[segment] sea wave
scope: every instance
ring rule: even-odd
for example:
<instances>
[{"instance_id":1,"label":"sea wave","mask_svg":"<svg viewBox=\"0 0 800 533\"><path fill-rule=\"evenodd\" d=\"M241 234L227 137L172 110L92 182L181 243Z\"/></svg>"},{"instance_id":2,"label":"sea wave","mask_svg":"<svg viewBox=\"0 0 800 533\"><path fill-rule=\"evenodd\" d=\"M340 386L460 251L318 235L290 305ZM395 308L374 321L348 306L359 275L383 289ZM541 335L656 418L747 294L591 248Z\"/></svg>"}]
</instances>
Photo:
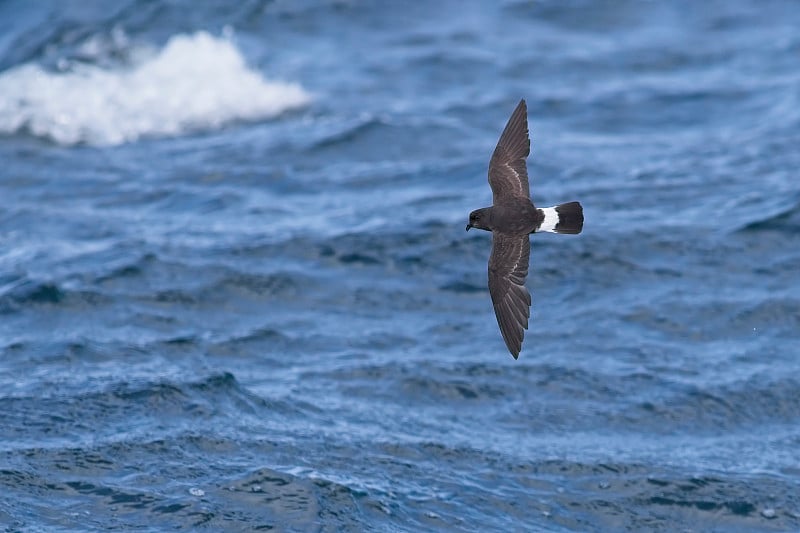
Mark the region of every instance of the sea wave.
<instances>
[{"instance_id":1,"label":"sea wave","mask_svg":"<svg viewBox=\"0 0 800 533\"><path fill-rule=\"evenodd\" d=\"M766 213L759 213L760 217L748 223L738 230L742 232L756 232L773 231L789 233L796 233L800 226L800 201L789 206L785 206Z\"/></svg>"},{"instance_id":2,"label":"sea wave","mask_svg":"<svg viewBox=\"0 0 800 533\"><path fill-rule=\"evenodd\" d=\"M24 132L68 146L82 144L102 146L117 145L152 136L177 136L192 131L212 130L233 121L267 119L308 104L312 97L300 84L267 80L262 74L247 65L242 54L229 37L217 37L203 31L175 35L155 54L131 54L135 57L148 56L130 68L110 69L91 64L76 63L63 72L48 71L35 63L25 63L0 74L0 135Z\"/></svg>"}]
</instances>

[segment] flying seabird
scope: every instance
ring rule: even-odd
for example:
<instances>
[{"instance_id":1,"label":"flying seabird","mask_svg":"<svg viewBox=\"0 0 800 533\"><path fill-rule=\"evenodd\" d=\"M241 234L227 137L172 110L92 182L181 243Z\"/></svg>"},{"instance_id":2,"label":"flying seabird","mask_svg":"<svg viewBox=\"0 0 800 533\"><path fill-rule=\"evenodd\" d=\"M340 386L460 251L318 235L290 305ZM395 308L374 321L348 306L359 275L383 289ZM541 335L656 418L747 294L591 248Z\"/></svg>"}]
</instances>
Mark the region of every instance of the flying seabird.
<instances>
[{"instance_id":1,"label":"flying seabird","mask_svg":"<svg viewBox=\"0 0 800 533\"><path fill-rule=\"evenodd\" d=\"M503 131L489 163L488 180L493 193L493 206L471 211L466 229L477 228L492 232L492 249L488 264L488 286L498 324L504 340L512 356L518 358L530 314L531 297L525 285L529 264L530 247L529 234L540 232L579 234L583 226L583 211L580 202L571 202L545 208L536 208L530 198L526 159L530 152L530 142L528 134L526 101L522 99L514 111Z\"/></svg>"}]
</instances>

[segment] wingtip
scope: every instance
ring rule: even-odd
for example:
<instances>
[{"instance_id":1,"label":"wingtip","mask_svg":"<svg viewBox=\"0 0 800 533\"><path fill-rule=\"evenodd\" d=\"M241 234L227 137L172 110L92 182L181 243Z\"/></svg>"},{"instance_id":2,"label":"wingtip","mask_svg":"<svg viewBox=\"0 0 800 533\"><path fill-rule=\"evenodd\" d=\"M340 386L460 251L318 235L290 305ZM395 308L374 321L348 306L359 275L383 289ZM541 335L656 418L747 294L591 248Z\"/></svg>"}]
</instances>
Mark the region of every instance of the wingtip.
<instances>
[{"instance_id":1,"label":"wingtip","mask_svg":"<svg viewBox=\"0 0 800 533\"><path fill-rule=\"evenodd\" d=\"M508 347L510 353L514 359L515 360L517 360L522 350L522 346L524 338L524 333L523 331L523 336L516 345L512 347ZM525 328L526 330L527 328L527 324Z\"/></svg>"},{"instance_id":2,"label":"wingtip","mask_svg":"<svg viewBox=\"0 0 800 533\"><path fill-rule=\"evenodd\" d=\"M521 351L522 347L522 343L521 341L517 344L515 344L506 342L506 346L511 356L516 360L517 360Z\"/></svg>"}]
</instances>

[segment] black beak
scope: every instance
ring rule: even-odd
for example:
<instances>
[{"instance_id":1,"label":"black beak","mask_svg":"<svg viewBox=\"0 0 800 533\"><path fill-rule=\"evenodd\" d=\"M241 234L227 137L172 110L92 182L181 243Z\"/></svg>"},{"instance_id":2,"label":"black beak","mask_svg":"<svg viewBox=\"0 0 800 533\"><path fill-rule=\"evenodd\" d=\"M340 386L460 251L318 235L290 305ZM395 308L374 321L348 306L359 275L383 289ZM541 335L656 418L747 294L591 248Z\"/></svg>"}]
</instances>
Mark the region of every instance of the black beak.
<instances>
[{"instance_id":1,"label":"black beak","mask_svg":"<svg viewBox=\"0 0 800 533\"><path fill-rule=\"evenodd\" d=\"M465 231L469 231L469 230L472 226L471 224L467 224L466 227Z\"/></svg>"}]
</instances>

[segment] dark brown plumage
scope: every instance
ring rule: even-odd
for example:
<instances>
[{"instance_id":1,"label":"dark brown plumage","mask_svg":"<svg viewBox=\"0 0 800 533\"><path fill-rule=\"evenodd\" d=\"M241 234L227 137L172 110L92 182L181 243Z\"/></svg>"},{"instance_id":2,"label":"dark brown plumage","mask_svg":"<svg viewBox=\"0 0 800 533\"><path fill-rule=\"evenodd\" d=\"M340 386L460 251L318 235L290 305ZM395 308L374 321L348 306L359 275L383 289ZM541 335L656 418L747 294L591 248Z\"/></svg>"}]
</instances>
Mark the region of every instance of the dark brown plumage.
<instances>
[{"instance_id":1,"label":"dark brown plumage","mask_svg":"<svg viewBox=\"0 0 800 533\"><path fill-rule=\"evenodd\" d=\"M527 329L530 313L531 297L524 284L528 273L530 244L528 236L513 236L501 233L494 233L488 268L488 285L496 317L503 337L510 352L516 358L520 352L523 339L523 330Z\"/></svg>"},{"instance_id":2,"label":"dark brown plumage","mask_svg":"<svg viewBox=\"0 0 800 533\"><path fill-rule=\"evenodd\" d=\"M489 183L493 193L493 204L500 204L514 197L518 197L526 199L530 198L526 159L530 152L530 144L527 121L527 109L525 101L521 100L506 124L490 161L488 175Z\"/></svg>"},{"instance_id":3,"label":"dark brown plumage","mask_svg":"<svg viewBox=\"0 0 800 533\"><path fill-rule=\"evenodd\" d=\"M583 224L583 213L580 203L572 202L549 208L539 209L535 207L530 198L526 159L530 151L527 120L527 109L525 101L521 100L509 119L500 137L489 164L488 178L493 194L493 206L472 211L466 230L473 227L493 232L493 243L488 268L488 285L495 313L500 330L507 347L514 358L518 357L530 315L531 296L524 285L528 273L530 249L529 234L539 231L576 234L581 232Z\"/></svg>"}]
</instances>

